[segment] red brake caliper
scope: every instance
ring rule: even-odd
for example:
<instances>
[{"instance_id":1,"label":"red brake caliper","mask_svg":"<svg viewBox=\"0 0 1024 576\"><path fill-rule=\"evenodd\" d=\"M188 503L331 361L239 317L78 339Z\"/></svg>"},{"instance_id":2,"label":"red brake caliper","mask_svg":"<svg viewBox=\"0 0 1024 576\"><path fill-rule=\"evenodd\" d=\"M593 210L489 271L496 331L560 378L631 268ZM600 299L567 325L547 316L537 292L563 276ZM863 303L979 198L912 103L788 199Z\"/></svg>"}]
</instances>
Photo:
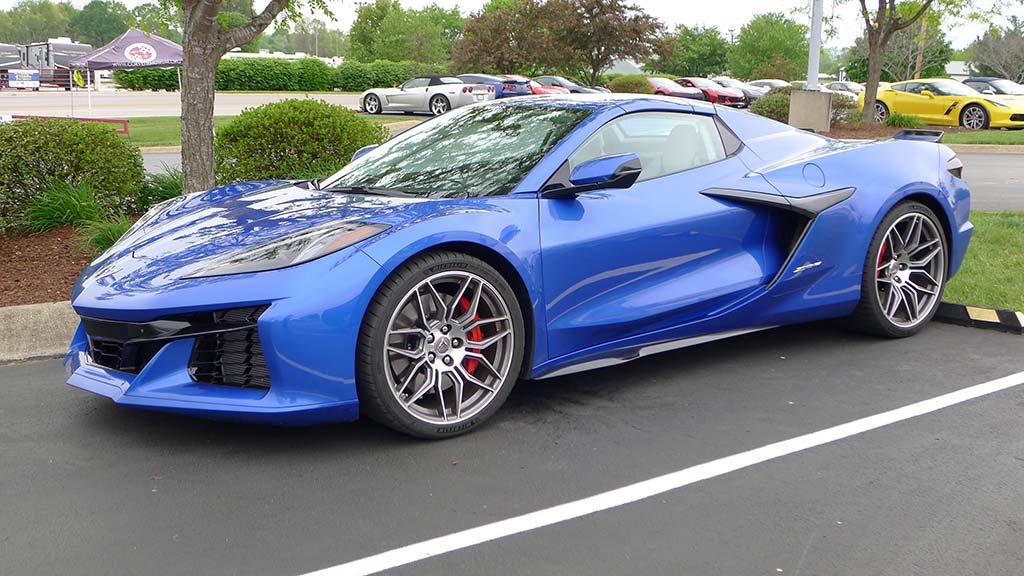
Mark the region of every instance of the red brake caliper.
<instances>
[{"instance_id":1,"label":"red brake caliper","mask_svg":"<svg viewBox=\"0 0 1024 576\"><path fill-rule=\"evenodd\" d=\"M466 334L467 340L480 342L483 338L483 331L478 325ZM464 365L467 371L472 375L479 364L478 360L470 358L465 360ZM470 301L464 296L460 300L460 305L462 308L463 313L469 310ZM467 346L466 351L479 353L480 349L472 349ZM480 319L479 314L476 314L472 320L476 321Z\"/></svg>"},{"instance_id":2,"label":"red brake caliper","mask_svg":"<svg viewBox=\"0 0 1024 576\"><path fill-rule=\"evenodd\" d=\"M876 277L881 277L883 272L883 271L878 269L882 264L887 248L887 239L885 239L882 244L881 248L876 265Z\"/></svg>"}]
</instances>

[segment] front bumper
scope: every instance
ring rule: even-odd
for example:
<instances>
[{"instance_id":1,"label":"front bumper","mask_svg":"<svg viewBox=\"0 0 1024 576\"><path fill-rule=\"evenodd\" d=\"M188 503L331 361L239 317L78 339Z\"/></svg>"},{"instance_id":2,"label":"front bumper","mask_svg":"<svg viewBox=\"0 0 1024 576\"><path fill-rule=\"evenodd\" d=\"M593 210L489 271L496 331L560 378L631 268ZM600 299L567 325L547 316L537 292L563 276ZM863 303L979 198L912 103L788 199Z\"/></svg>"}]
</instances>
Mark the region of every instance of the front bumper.
<instances>
[{"instance_id":1,"label":"front bumper","mask_svg":"<svg viewBox=\"0 0 1024 576\"><path fill-rule=\"evenodd\" d=\"M340 262L325 258L285 270L190 281L163 294L147 296L147 310L126 309L139 295L84 291L72 304L84 317L104 319L132 327L153 325L156 319L178 318L183 314L230 309L262 302L267 307L255 322L269 386L253 386L211 381L197 376L195 355L197 339L205 337L185 329L166 338L144 355L144 361L121 366L94 355L85 326L80 323L64 360L67 384L112 399L116 404L221 419L288 425L302 425L354 420L359 416L355 380L355 353L361 319L377 282L381 268L361 251L353 250ZM225 292L209 291L205 300L200 297L202 283L214 283L235 293L235 301L221 301L216 296ZM183 297L191 301L193 311L177 305Z\"/></svg>"}]
</instances>

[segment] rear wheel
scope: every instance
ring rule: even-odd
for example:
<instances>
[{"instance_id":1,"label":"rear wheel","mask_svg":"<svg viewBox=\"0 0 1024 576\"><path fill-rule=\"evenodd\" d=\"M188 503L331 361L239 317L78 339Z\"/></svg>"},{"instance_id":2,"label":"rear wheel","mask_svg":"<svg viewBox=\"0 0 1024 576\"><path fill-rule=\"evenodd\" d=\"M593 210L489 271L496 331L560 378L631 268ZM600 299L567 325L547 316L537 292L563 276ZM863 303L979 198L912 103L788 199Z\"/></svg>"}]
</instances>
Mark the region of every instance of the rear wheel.
<instances>
[{"instance_id":1,"label":"rear wheel","mask_svg":"<svg viewBox=\"0 0 1024 576\"><path fill-rule=\"evenodd\" d=\"M479 259L456 252L436 252L419 256L402 265L386 280L371 303L361 330L358 347L357 385L361 409L366 415L395 430L423 438L437 439L462 434L485 422L504 402L516 382L522 362L524 339L522 314L512 289L499 273Z\"/></svg>"},{"instance_id":2,"label":"rear wheel","mask_svg":"<svg viewBox=\"0 0 1024 576\"><path fill-rule=\"evenodd\" d=\"M989 126L989 119L987 111L981 106L976 104L966 106L961 112L960 119L960 126L971 129L987 129Z\"/></svg>"},{"instance_id":3,"label":"rear wheel","mask_svg":"<svg viewBox=\"0 0 1024 576\"><path fill-rule=\"evenodd\" d=\"M377 114L381 113L382 109L380 101L378 97L374 94L370 94L365 97L364 102L364 109L367 113L372 114Z\"/></svg>"},{"instance_id":4,"label":"rear wheel","mask_svg":"<svg viewBox=\"0 0 1024 576\"><path fill-rule=\"evenodd\" d=\"M441 95L436 95L431 98L429 103L430 111L434 116L438 116L448 112L450 108L450 104L447 98Z\"/></svg>"},{"instance_id":5,"label":"rear wheel","mask_svg":"<svg viewBox=\"0 0 1024 576\"><path fill-rule=\"evenodd\" d=\"M885 103L878 101L876 101L874 106L875 112L874 116L876 123L882 124L889 115L889 109Z\"/></svg>"},{"instance_id":6,"label":"rear wheel","mask_svg":"<svg viewBox=\"0 0 1024 576\"><path fill-rule=\"evenodd\" d=\"M947 242L939 219L928 207L916 202L905 202L898 205L884 218L873 239L865 262L861 288L861 300L851 319L855 327L867 332L890 337L906 337L917 333L934 315L938 308L946 279L947 259Z\"/></svg>"}]
</instances>

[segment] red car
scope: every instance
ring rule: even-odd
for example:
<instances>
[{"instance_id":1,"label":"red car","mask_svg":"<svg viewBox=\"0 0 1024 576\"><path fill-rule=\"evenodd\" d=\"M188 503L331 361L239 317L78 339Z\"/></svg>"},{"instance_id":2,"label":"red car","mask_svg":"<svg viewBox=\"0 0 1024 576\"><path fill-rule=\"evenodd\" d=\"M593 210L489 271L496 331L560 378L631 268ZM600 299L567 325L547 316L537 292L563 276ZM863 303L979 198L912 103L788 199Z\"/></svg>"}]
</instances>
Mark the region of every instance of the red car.
<instances>
[{"instance_id":1,"label":"red car","mask_svg":"<svg viewBox=\"0 0 1024 576\"><path fill-rule=\"evenodd\" d=\"M647 79L653 89L655 94L700 100L707 100L706 96L701 90L690 87L685 87L669 79L657 77L648 77Z\"/></svg>"},{"instance_id":2,"label":"red car","mask_svg":"<svg viewBox=\"0 0 1024 576\"><path fill-rule=\"evenodd\" d=\"M737 89L725 87L711 80L703 78L691 78L680 78L675 81L685 87L697 88L702 91L709 102L735 107L746 107L749 103L746 97L742 91Z\"/></svg>"},{"instance_id":3,"label":"red car","mask_svg":"<svg viewBox=\"0 0 1024 576\"><path fill-rule=\"evenodd\" d=\"M511 80L517 83L527 82L531 90L534 95L553 94L567 94L571 93L568 89L556 86L545 86L535 81L519 75L505 75L504 78Z\"/></svg>"}]
</instances>

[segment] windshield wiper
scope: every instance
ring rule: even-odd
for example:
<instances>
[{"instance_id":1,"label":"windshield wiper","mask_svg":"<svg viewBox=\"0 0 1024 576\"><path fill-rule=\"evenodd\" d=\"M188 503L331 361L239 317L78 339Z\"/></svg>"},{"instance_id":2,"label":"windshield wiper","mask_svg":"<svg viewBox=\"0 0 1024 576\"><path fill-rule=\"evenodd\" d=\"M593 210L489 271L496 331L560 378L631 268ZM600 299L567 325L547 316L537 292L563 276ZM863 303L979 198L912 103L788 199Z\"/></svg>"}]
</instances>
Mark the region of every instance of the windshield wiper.
<instances>
[{"instance_id":1,"label":"windshield wiper","mask_svg":"<svg viewBox=\"0 0 1024 576\"><path fill-rule=\"evenodd\" d=\"M321 191L328 192L345 193L349 193L367 195L395 197L415 197L415 195L404 192L400 190L381 187L374 187L362 185L357 185L353 186L334 186L321 189Z\"/></svg>"}]
</instances>

